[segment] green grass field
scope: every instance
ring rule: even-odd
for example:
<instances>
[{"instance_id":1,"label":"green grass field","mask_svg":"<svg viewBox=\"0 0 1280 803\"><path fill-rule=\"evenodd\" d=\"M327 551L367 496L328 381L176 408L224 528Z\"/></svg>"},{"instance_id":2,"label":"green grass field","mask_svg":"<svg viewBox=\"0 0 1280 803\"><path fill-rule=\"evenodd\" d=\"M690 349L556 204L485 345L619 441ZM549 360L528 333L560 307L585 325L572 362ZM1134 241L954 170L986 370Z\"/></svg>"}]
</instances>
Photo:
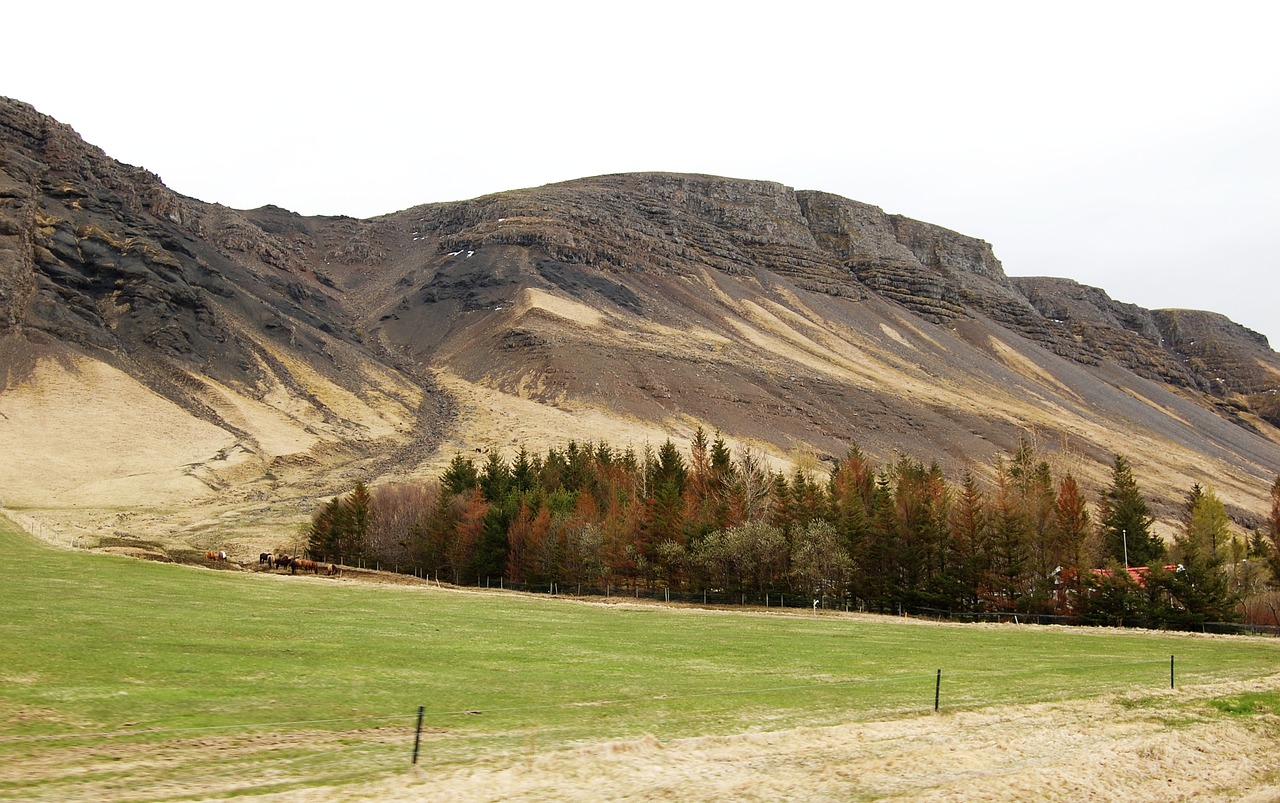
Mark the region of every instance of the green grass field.
<instances>
[{"instance_id":1,"label":"green grass field","mask_svg":"<svg viewBox=\"0 0 1280 803\"><path fill-rule=\"evenodd\" d=\"M202 798L373 778L409 767L417 706L425 707L422 765L438 768L564 746L653 735L660 739L932 714L937 669L942 669L942 711L1088 697L1116 692L1168 689L1170 655L1175 655L1178 685L1269 676L1280 668L1280 641L1061 628L946 626L825 614L760 614L579 603L562 599L368 584L206 569L45 548L0 518L0 768L0 799L180 799L196 788Z\"/></svg>"}]
</instances>

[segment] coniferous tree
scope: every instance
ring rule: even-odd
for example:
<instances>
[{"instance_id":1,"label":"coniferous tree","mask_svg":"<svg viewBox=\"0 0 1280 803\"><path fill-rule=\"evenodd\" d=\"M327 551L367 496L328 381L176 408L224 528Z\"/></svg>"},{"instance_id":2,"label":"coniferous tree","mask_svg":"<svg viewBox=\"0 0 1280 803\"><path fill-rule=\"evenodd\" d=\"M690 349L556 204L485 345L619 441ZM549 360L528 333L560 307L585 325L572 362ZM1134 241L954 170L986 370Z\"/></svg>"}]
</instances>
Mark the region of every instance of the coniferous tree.
<instances>
[{"instance_id":1,"label":"coniferous tree","mask_svg":"<svg viewBox=\"0 0 1280 803\"><path fill-rule=\"evenodd\" d=\"M429 577L433 575L439 578L441 572L446 572L448 565L448 559L456 533L458 518L455 501L457 497L442 487L424 523L422 538L411 556L415 562L423 568L425 575Z\"/></svg>"},{"instance_id":2,"label":"coniferous tree","mask_svg":"<svg viewBox=\"0 0 1280 803\"><path fill-rule=\"evenodd\" d=\"M790 488L793 515L792 527L802 527L824 516L827 508L825 494L823 485L813 480L808 472L798 469L794 472Z\"/></svg>"},{"instance_id":3,"label":"coniferous tree","mask_svg":"<svg viewBox=\"0 0 1280 803\"><path fill-rule=\"evenodd\" d=\"M1180 519L1184 530L1190 529L1191 525L1193 513L1204 492L1202 486L1198 483L1193 483L1192 487L1183 501L1180 512Z\"/></svg>"},{"instance_id":4,"label":"coniferous tree","mask_svg":"<svg viewBox=\"0 0 1280 803\"><path fill-rule=\"evenodd\" d=\"M519 494L507 493L494 502L490 502L483 516L481 532L475 549L474 570L476 578L499 578L505 576L508 550L508 532L512 521L518 512L520 500Z\"/></svg>"},{"instance_id":5,"label":"coniferous tree","mask_svg":"<svg viewBox=\"0 0 1280 803\"><path fill-rule=\"evenodd\" d=\"M832 471L827 494L830 517L841 539L842 546L852 562L851 579L855 596L861 596L859 579L860 567L865 566L867 545L872 531L875 514L873 508L876 489L876 468L855 445Z\"/></svg>"},{"instance_id":6,"label":"coniferous tree","mask_svg":"<svg viewBox=\"0 0 1280 803\"><path fill-rule=\"evenodd\" d=\"M1188 495L1186 502L1187 513L1183 528L1184 538L1176 543L1179 547L1194 543L1197 552L1220 565L1223 563L1230 539L1230 520L1221 501L1212 488L1205 489L1196 484Z\"/></svg>"},{"instance_id":7,"label":"coniferous tree","mask_svg":"<svg viewBox=\"0 0 1280 803\"><path fill-rule=\"evenodd\" d=\"M641 553L651 563L660 544L668 541L683 544L684 494L688 471L683 458L669 438L660 448L655 459L647 467L647 484L650 494L645 503L645 515Z\"/></svg>"},{"instance_id":8,"label":"coniferous tree","mask_svg":"<svg viewBox=\"0 0 1280 803\"><path fill-rule=\"evenodd\" d=\"M459 495L454 497L454 511L453 516L455 523L445 558L454 583L461 584L468 584L476 581L476 554L484 529L484 521L490 507L478 485L472 488L470 494L466 496Z\"/></svg>"},{"instance_id":9,"label":"coniferous tree","mask_svg":"<svg viewBox=\"0 0 1280 803\"><path fill-rule=\"evenodd\" d=\"M710 448L710 492L712 500L712 513L713 529L722 529L742 522L735 519L732 501L732 491L736 476L736 470L731 453L721 435L717 432Z\"/></svg>"},{"instance_id":10,"label":"coniferous tree","mask_svg":"<svg viewBox=\"0 0 1280 803\"><path fill-rule=\"evenodd\" d=\"M337 519L340 523L335 540L336 551L324 556L331 560L339 560L353 563L366 557L372 523L372 506L370 493L363 482L357 481L351 492L342 499Z\"/></svg>"},{"instance_id":11,"label":"coniferous tree","mask_svg":"<svg viewBox=\"0 0 1280 803\"><path fill-rule=\"evenodd\" d=\"M1030 536L1031 556L1036 578L1041 580L1050 576L1055 567L1062 563L1054 526L1055 506L1057 499L1051 469L1046 461L1038 461L1023 488L1023 504Z\"/></svg>"},{"instance_id":12,"label":"coniferous tree","mask_svg":"<svg viewBox=\"0 0 1280 803\"><path fill-rule=\"evenodd\" d=\"M1155 564L1163 558L1165 551L1164 544L1149 530L1154 520L1134 478L1130 464L1123 456L1117 454L1114 459L1111 484L1103 493L1100 503L1102 536L1105 558L1127 566L1145 566Z\"/></svg>"},{"instance_id":13,"label":"coniferous tree","mask_svg":"<svg viewBox=\"0 0 1280 803\"><path fill-rule=\"evenodd\" d=\"M582 488L590 479L591 474L590 465L594 451L593 447L589 444L581 446L574 441L570 441L566 448L564 455L565 461L565 469L563 479L563 486L567 491L575 492Z\"/></svg>"},{"instance_id":14,"label":"coniferous tree","mask_svg":"<svg viewBox=\"0 0 1280 803\"><path fill-rule=\"evenodd\" d=\"M534 557L538 548L534 528L534 520L537 510L524 500L512 521L508 533L508 557L505 577L514 583L528 582L534 572Z\"/></svg>"},{"instance_id":15,"label":"coniferous tree","mask_svg":"<svg viewBox=\"0 0 1280 803\"><path fill-rule=\"evenodd\" d=\"M768 522L783 532L789 532L798 519L794 496L791 491L791 486L786 477L781 473L777 473L772 476L772 481L769 497L771 501L769 508Z\"/></svg>"},{"instance_id":16,"label":"coniferous tree","mask_svg":"<svg viewBox=\"0 0 1280 803\"><path fill-rule=\"evenodd\" d=\"M1081 620L1085 624L1117 627L1136 626L1143 620L1141 590L1126 570L1119 563L1113 563L1109 569L1084 572L1081 576L1082 591L1078 599L1078 609Z\"/></svg>"},{"instance_id":17,"label":"coniferous tree","mask_svg":"<svg viewBox=\"0 0 1280 803\"><path fill-rule=\"evenodd\" d=\"M1079 569L1086 567L1086 548L1090 532L1090 517L1084 495L1072 473L1068 473L1060 480L1054 503L1052 526L1057 552L1062 567Z\"/></svg>"},{"instance_id":18,"label":"coniferous tree","mask_svg":"<svg viewBox=\"0 0 1280 803\"><path fill-rule=\"evenodd\" d=\"M901 593L899 545L895 536L895 514L892 481L887 471L881 471L876 480L871 509L872 514L868 535L863 545L861 560L855 566L855 576L859 592L864 595L868 605L876 610L896 612L903 602Z\"/></svg>"},{"instance_id":19,"label":"coniferous tree","mask_svg":"<svg viewBox=\"0 0 1280 803\"><path fill-rule=\"evenodd\" d=\"M686 514L683 541L687 544L701 539L710 532L723 526L718 509L720 502L716 494L714 474L712 470L706 433L699 426L690 445L690 457L684 504Z\"/></svg>"},{"instance_id":20,"label":"coniferous tree","mask_svg":"<svg viewBox=\"0 0 1280 803\"><path fill-rule=\"evenodd\" d=\"M888 541L882 546L897 570L893 572L896 600L916 606L924 601L920 596L931 575L931 557L936 547L940 547L942 539L934 521L928 471L918 462L903 456L891 469L892 507L888 530L882 534Z\"/></svg>"},{"instance_id":21,"label":"coniferous tree","mask_svg":"<svg viewBox=\"0 0 1280 803\"><path fill-rule=\"evenodd\" d=\"M336 557L341 548L344 527L342 502L339 497L335 497L314 513L308 533L307 552L316 559L321 559L332 554Z\"/></svg>"},{"instance_id":22,"label":"coniferous tree","mask_svg":"<svg viewBox=\"0 0 1280 803\"><path fill-rule=\"evenodd\" d=\"M1030 589L1030 551L1027 512L1018 489L1011 480L1001 460L998 464L997 483L991 506L991 540L990 567L984 585L984 598L999 610L1014 610L1018 599Z\"/></svg>"},{"instance_id":23,"label":"coniferous tree","mask_svg":"<svg viewBox=\"0 0 1280 803\"><path fill-rule=\"evenodd\" d=\"M954 504L949 511L947 550L948 556L945 571L933 582L938 604L963 610L976 610L979 606L979 591L981 580L992 570L990 517L985 497L972 472L967 470Z\"/></svg>"},{"instance_id":24,"label":"coniferous tree","mask_svg":"<svg viewBox=\"0 0 1280 803\"><path fill-rule=\"evenodd\" d=\"M536 481L536 470L529 454L525 447L521 446L510 468L510 481L512 489L520 493L526 493L532 489Z\"/></svg>"},{"instance_id":25,"label":"coniferous tree","mask_svg":"<svg viewBox=\"0 0 1280 803\"><path fill-rule=\"evenodd\" d=\"M499 504L504 500L510 488L512 479L510 470L497 449L493 449L488 455L478 477L478 482L485 500L493 504Z\"/></svg>"},{"instance_id":26,"label":"coniferous tree","mask_svg":"<svg viewBox=\"0 0 1280 803\"><path fill-rule=\"evenodd\" d=\"M441 477L441 482L447 492L454 495L469 493L477 484L479 479L477 470L471 460L459 454L454 456L449 466Z\"/></svg>"},{"instance_id":27,"label":"coniferous tree","mask_svg":"<svg viewBox=\"0 0 1280 803\"><path fill-rule=\"evenodd\" d=\"M1270 582L1273 587L1280 588L1280 476L1277 477L1270 490L1271 496L1271 508L1267 519L1265 535L1270 546L1266 556L1271 573L1271 578Z\"/></svg>"},{"instance_id":28,"label":"coniferous tree","mask_svg":"<svg viewBox=\"0 0 1280 803\"><path fill-rule=\"evenodd\" d=\"M1154 614L1164 623L1179 627L1197 626L1206 621L1230 621L1236 617L1235 610L1238 599L1230 590L1223 559L1229 524L1223 505L1212 489L1203 489L1197 484L1188 495L1184 529L1174 537L1174 558L1180 561L1177 571L1153 571L1148 577L1148 582L1170 593L1179 605L1175 607L1165 606Z\"/></svg>"}]
</instances>

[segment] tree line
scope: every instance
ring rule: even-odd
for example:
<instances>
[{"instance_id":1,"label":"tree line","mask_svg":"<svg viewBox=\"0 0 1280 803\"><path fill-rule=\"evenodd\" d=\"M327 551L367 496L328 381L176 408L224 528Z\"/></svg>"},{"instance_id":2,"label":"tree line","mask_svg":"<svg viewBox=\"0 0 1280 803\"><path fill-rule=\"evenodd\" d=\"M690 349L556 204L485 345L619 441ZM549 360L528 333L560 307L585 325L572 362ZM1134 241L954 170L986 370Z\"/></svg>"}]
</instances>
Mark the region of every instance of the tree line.
<instances>
[{"instance_id":1,"label":"tree line","mask_svg":"<svg viewBox=\"0 0 1280 803\"><path fill-rule=\"evenodd\" d=\"M936 461L927 465L907 456L879 465L855 447L822 477L813 471L775 472L751 449L730 450L721 436L698 430L684 453L668 440L656 450L619 450L606 443L576 443L533 455L522 448L510 461L494 450L479 462L459 453L436 481L367 487L361 482L316 510L307 531L308 551L315 559L377 562L464 585L479 582L666 588L686 592L771 593L801 595L881 612L926 608L1068 615L1086 623L1187 627L1206 621L1234 621L1241 598L1264 577L1280 578L1280 476L1271 489L1272 509L1266 526L1245 542L1232 535L1224 505L1211 488L1192 486L1183 501L1181 525L1169 548L1151 529L1154 519L1125 456L1115 455L1109 484L1091 499L1070 471L1057 474L1026 440L1011 455L998 455L983 479L971 468L956 483L945 478Z\"/></svg>"}]
</instances>

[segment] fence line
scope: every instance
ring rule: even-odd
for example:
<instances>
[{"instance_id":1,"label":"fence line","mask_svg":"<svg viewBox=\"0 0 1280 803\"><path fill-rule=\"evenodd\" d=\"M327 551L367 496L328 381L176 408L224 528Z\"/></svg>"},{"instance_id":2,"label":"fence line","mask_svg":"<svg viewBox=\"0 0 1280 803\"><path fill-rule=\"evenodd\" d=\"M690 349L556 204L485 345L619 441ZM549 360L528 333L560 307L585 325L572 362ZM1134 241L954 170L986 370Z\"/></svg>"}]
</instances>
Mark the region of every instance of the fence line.
<instances>
[{"instance_id":1,"label":"fence line","mask_svg":"<svg viewBox=\"0 0 1280 803\"><path fill-rule=\"evenodd\" d=\"M933 679L934 675L912 672L878 677L853 677L806 684L792 684L742 689L727 689L681 694L663 694L606 700L588 700L530 705L485 708L482 713L513 713L544 710L638 705L662 701L674 701L797 691L808 691L860 684L873 684ZM111 739L177 733L241 729L284 728L345 722L388 722L417 719L418 713L409 714L391 714L289 721L240 723L219 725L158 728L90 733L72 733L0 737L0 743L16 743L84 739ZM1055 674L1040 667L1015 671L997 670L947 669L948 678ZM1168 667L1169 662L1162 657L1158 660L1131 661L1089 664L1088 668L1097 669L1148 666ZM423 711L424 720L473 715L477 709Z\"/></svg>"},{"instance_id":2,"label":"fence line","mask_svg":"<svg viewBox=\"0 0 1280 803\"><path fill-rule=\"evenodd\" d=\"M772 608L869 612L888 615L899 614L950 621L1082 626L1086 624L1080 616L1009 611L958 611L920 606L901 606L892 611L880 609L870 610L848 598L776 592L675 591L667 587L642 588L637 584L626 586L565 585L558 583L526 583L509 581L501 578L495 583L492 578L477 579L475 586L490 590L511 591L557 596L626 597L665 602L741 607L750 606ZM1280 626L1229 622L1205 622L1195 624L1193 628L1158 628L1172 632L1199 632L1226 635L1265 635L1280 636ZM1123 626L1119 629L1151 629L1131 625Z\"/></svg>"},{"instance_id":3,"label":"fence line","mask_svg":"<svg viewBox=\"0 0 1280 803\"><path fill-rule=\"evenodd\" d=\"M1050 614L1004 612L961 612L925 607L910 607L903 610L908 614L939 620L970 622L987 621L1028 624L1058 624L1072 626L1080 626L1084 624L1081 617ZM1199 632L1223 635L1267 635L1280 636L1280 626L1221 622L1204 622L1198 624ZM1149 629L1129 625L1118 629ZM1198 632L1190 630L1176 630L1171 632Z\"/></svg>"}]
</instances>

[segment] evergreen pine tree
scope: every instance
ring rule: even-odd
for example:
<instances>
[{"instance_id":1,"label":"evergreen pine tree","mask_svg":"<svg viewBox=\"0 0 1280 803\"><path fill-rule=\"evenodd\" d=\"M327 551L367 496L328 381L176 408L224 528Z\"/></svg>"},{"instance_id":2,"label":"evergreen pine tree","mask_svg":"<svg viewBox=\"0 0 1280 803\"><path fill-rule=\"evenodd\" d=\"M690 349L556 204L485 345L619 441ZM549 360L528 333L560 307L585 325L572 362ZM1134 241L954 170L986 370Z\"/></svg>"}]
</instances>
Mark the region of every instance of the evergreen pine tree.
<instances>
[{"instance_id":1,"label":"evergreen pine tree","mask_svg":"<svg viewBox=\"0 0 1280 803\"><path fill-rule=\"evenodd\" d=\"M1271 488L1271 508L1267 521L1265 534L1270 546L1267 556L1268 564L1271 570L1271 585L1280 589L1280 476L1277 477Z\"/></svg>"},{"instance_id":2,"label":"evergreen pine tree","mask_svg":"<svg viewBox=\"0 0 1280 803\"><path fill-rule=\"evenodd\" d=\"M330 558L348 562L352 562L367 557L373 525L371 497L369 491L362 481L357 481L353 489L342 502L341 515L344 526L338 544L338 553Z\"/></svg>"},{"instance_id":3,"label":"evergreen pine tree","mask_svg":"<svg viewBox=\"0 0 1280 803\"><path fill-rule=\"evenodd\" d=\"M1102 536L1105 558L1127 566L1145 566L1155 564L1163 558L1165 551L1164 544L1149 530L1154 520L1133 476L1131 465L1118 453L1114 458L1111 484L1103 493L1100 503Z\"/></svg>"},{"instance_id":4,"label":"evergreen pine tree","mask_svg":"<svg viewBox=\"0 0 1280 803\"><path fill-rule=\"evenodd\" d=\"M453 495L469 493L478 483L478 473L472 461L460 454L456 454L440 479L440 480L447 493Z\"/></svg>"},{"instance_id":5,"label":"evergreen pine tree","mask_svg":"<svg viewBox=\"0 0 1280 803\"><path fill-rule=\"evenodd\" d=\"M1177 602L1177 606L1156 612L1165 622L1178 627L1191 627L1207 621L1230 621L1237 617L1234 609L1238 600L1230 589L1223 558L1227 539L1229 522L1222 504L1212 489L1203 489L1197 484L1188 495L1184 528L1174 539L1174 554L1180 565L1175 572L1153 571L1148 577L1148 582L1169 592Z\"/></svg>"}]
</instances>

